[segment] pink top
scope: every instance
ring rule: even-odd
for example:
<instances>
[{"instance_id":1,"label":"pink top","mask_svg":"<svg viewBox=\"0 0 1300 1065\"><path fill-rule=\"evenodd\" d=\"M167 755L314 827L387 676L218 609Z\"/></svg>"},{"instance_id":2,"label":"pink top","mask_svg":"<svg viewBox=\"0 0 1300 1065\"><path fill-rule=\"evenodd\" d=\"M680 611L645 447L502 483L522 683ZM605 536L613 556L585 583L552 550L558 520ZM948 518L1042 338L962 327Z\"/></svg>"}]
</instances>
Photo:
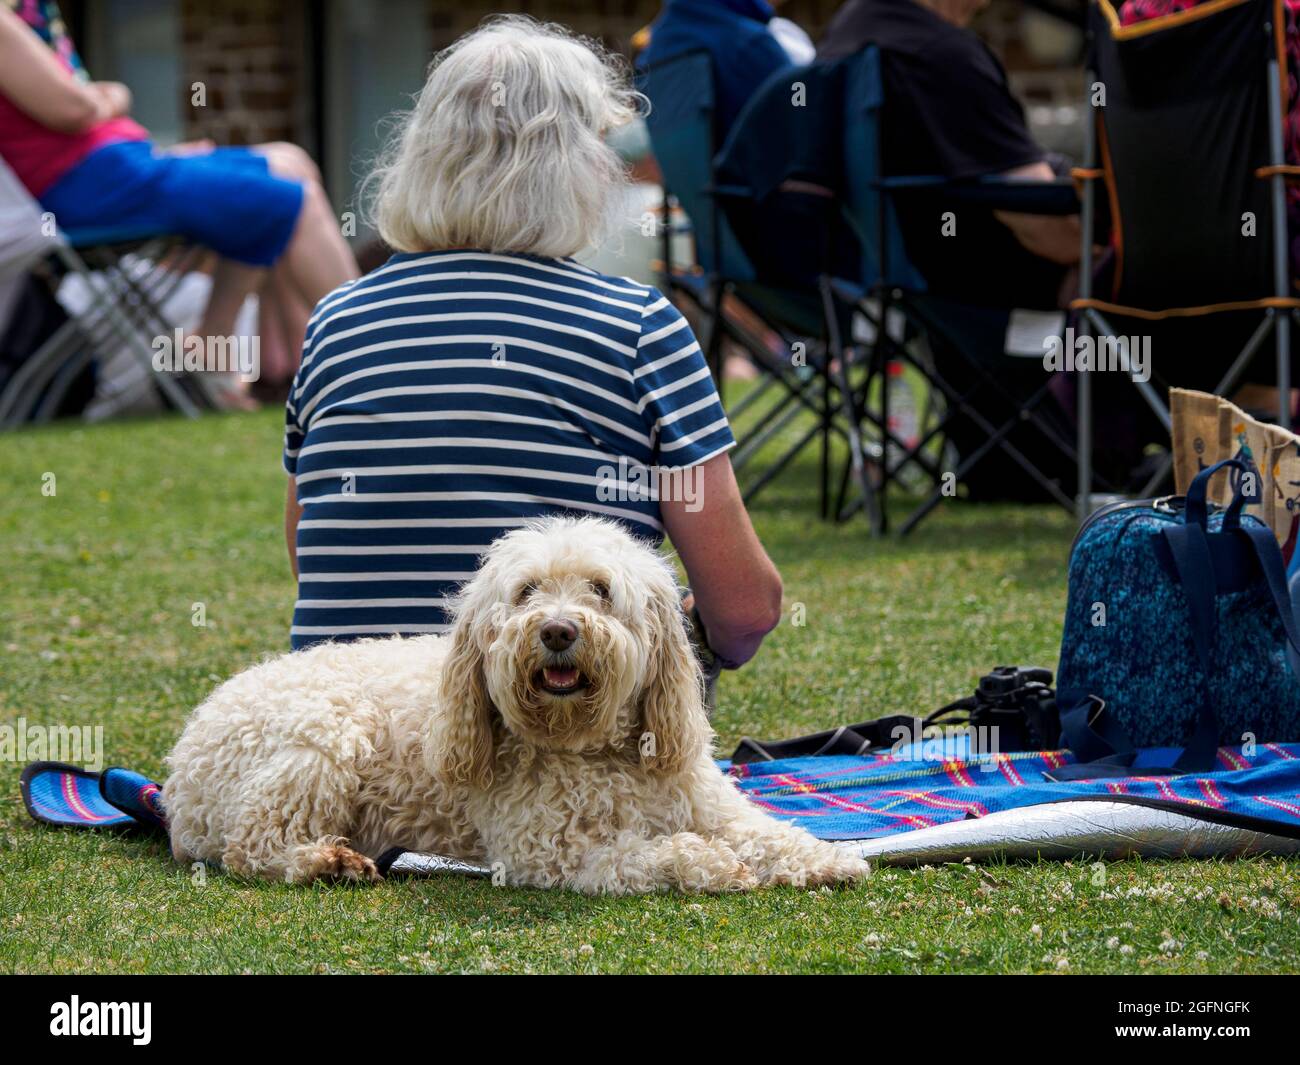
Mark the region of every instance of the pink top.
<instances>
[{"instance_id":1,"label":"pink top","mask_svg":"<svg viewBox=\"0 0 1300 1065\"><path fill-rule=\"evenodd\" d=\"M145 129L128 117L111 118L79 133L69 134L49 129L22 111L5 96L0 95L0 156L33 195L38 198L61 177L97 148L113 142L147 140L150 136ZM73 76L69 65L69 77Z\"/></svg>"}]
</instances>

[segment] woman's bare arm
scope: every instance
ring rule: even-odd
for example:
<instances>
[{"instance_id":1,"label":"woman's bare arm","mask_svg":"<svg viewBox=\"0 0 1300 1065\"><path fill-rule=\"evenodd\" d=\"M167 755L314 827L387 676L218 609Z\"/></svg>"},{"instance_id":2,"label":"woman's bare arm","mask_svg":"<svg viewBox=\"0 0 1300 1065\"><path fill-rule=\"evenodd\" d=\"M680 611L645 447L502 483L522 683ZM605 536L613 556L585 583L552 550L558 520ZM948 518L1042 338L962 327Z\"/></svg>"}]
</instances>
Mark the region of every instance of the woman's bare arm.
<instances>
[{"instance_id":1,"label":"woman's bare arm","mask_svg":"<svg viewBox=\"0 0 1300 1065\"><path fill-rule=\"evenodd\" d=\"M100 122L129 112L131 100L129 89L119 83L109 82L82 83L73 77L21 18L6 6L0 4L0 92L28 116L50 129L65 133L80 133Z\"/></svg>"},{"instance_id":2,"label":"woman's bare arm","mask_svg":"<svg viewBox=\"0 0 1300 1065\"><path fill-rule=\"evenodd\" d=\"M285 508L285 535L288 554L292 571L296 580L298 576L298 568L296 542L298 524L301 517L303 508L298 502L296 490L296 481L293 476L289 476L288 481Z\"/></svg>"},{"instance_id":3,"label":"woman's bare arm","mask_svg":"<svg viewBox=\"0 0 1300 1065\"><path fill-rule=\"evenodd\" d=\"M666 531L683 562L710 646L730 666L742 664L754 655L766 634L781 621L782 580L754 531L737 486L729 457L723 453L692 469L686 482L697 491L694 499L661 500L660 507Z\"/></svg>"}]
</instances>

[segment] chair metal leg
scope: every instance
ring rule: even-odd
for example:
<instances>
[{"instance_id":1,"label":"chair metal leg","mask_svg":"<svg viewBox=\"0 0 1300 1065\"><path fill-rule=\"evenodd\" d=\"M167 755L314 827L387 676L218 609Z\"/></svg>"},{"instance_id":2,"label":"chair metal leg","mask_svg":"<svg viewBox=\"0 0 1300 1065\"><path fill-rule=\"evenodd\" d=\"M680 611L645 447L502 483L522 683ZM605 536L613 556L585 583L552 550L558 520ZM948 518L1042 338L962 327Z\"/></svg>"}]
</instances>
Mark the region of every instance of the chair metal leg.
<instances>
[{"instance_id":1,"label":"chair metal leg","mask_svg":"<svg viewBox=\"0 0 1300 1065\"><path fill-rule=\"evenodd\" d=\"M801 412L792 395L787 395L769 414L766 420L743 437L733 453L733 466L742 467L754 458L765 445L787 427Z\"/></svg>"},{"instance_id":2,"label":"chair metal leg","mask_svg":"<svg viewBox=\"0 0 1300 1065\"><path fill-rule=\"evenodd\" d=\"M86 347L61 363L46 389L43 397L30 419L33 423L40 424L47 423L57 415L60 406L68 391L81 372L87 368L94 359L94 350Z\"/></svg>"},{"instance_id":3,"label":"chair metal leg","mask_svg":"<svg viewBox=\"0 0 1300 1065\"><path fill-rule=\"evenodd\" d=\"M1289 432L1292 428L1290 355L1292 322L1290 314L1283 313L1278 316L1276 324L1277 376L1279 399L1278 425Z\"/></svg>"},{"instance_id":4,"label":"chair metal leg","mask_svg":"<svg viewBox=\"0 0 1300 1065\"><path fill-rule=\"evenodd\" d=\"M58 327L15 371L0 394L0 427L15 428L27 421L39 398L50 365L59 366L75 349L83 334L77 321L70 319Z\"/></svg>"},{"instance_id":5,"label":"chair metal leg","mask_svg":"<svg viewBox=\"0 0 1300 1065\"><path fill-rule=\"evenodd\" d=\"M821 433L821 425L812 425L804 433L784 454L765 470L755 482L744 489L742 493L742 500L747 505L757 496L759 492L775 479L806 446Z\"/></svg>"},{"instance_id":6,"label":"chair metal leg","mask_svg":"<svg viewBox=\"0 0 1300 1065\"><path fill-rule=\"evenodd\" d=\"M725 385L723 369L724 333L724 314L723 305L726 288L724 281L716 280L710 283L710 293L711 313L708 319L708 329L704 351L706 363L712 372L719 397L725 412Z\"/></svg>"},{"instance_id":7,"label":"chair metal leg","mask_svg":"<svg viewBox=\"0 0 1300 1065\"><path fill-rule=\"evenodd\" d=\"M60 243L56 252L67 268L80 274L97 303L102 306L115 331L131 353L146 369L156 384L176 409L188 417L197 417L200 411L175 378L168 374L154 372L152 362L152 351L120 308L110 285L101 284L77 254L67 245Z\"/></svg>"},{"instance_id":8,"label":"chair metal leg","mask_svg":"<svg viewBox=\"0 0 1300 1065\"><path fill-rule=\"evenodd\" d=\"M758 404L761 400L777 382L775 377L771 375L764 375L755 386L728 411L728 417L733 423L742 417L752 407Z\"/></svg>"},{"instance_id":9,"label":"chair metal leg","mask_svg":"<svg viewBox=\"0 0 1300 1065\"><path fill-rule=\"evenodd\" d=\"M1076 452L1077 456L1076 515L1080 522L1086 519L1091 511L1093 483L1093 422L1091 373L1076 371ZM1095 219L1095 184L1092 179L1084 182L1080 219L1081 241L1079 280L1079 294L1082 299L1091 299L1094 269L1093 250ZM1091 170L1097 166L1097 124L1102 119L1093 109L1089 98L1087 118L1084 123L1084 167ZM1077 329L1087 335L1086 314L1078 316ZM1086 71L1085 86L1096 84L1095 70Z\"/></svg>"},{"instance_id":10,"label":"chair metal leg","mask_svg":"<svg viewBox=\"0 0 1300 1065\"><path fill-rule=\"evenodd\" d=\"M1271 163L1278 168L1270 179L1273 247L1274 296L1286 298L1290 293L1289 244L1286 209L1286 179L1280 171L1286 161L1283 137L1284 123L1280 68L1276 56L1270 56L1268 67L1268 88L1269 130ZM1289 431L1292 425L1290 350L1291 322L1289 314L1281 314L1277 322L1276 349L1277 353L1278 425Z\"/></svg>"},{"instance_id":11,"label":"chair metal leg","mask_svg":"<svg viewBox=\"0 0 1300 1065\"><path fill-rule=\"evenodd\" d=\"M825 364L828 370L836 364L842 415L847 423L851 470L861 489L863 505L873 532L881 532L881 514L865 459L860 423L853 390L849 378L847 349L842 342L839 326L838 310L829 277L823 275L819 280L828 336L828 349L825 354ZM828 477L829 450L830 442L828 429L823 444L823 477ZM830 406L830 375L828 372L826 386L826 404ZM837 500L835 512L837 518L842 508ZM824 486L829 494L829 485L824 482Z\"/></svg>"}]
</instances>

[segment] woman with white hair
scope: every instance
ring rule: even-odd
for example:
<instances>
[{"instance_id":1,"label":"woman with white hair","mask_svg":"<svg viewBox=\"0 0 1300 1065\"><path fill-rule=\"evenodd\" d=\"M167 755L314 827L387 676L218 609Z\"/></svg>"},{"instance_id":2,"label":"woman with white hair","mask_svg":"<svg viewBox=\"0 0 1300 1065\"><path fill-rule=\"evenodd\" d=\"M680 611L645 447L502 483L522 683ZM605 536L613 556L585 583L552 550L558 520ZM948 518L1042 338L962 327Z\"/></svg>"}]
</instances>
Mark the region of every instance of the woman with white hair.
<instances>
[{"instance_id":1,"label":"woman with white hair","mask_svg":"<svg viewBox=\"0 0 1300 1065\"><path fill-rule=\"evenodd\" d=\"M615 219L625 172L604 135L632 119L641 100L629 87L622 63L557 26L509 16L491 20L441 53L371 182L377 229L397 252L383 267L333 292L316 307L286 412L287 540L300 585L291 635L294 648L379 634L439 632L448 627L444 608L493 539L538 517L568 511L615 517L639 536L659 543L666 532L685 565L709 643L724 664L744 663L780 618L781 585L740 500L727 453L734 441L697 342L679 311L653 287L593 272L570 257L606 238Z\"/></svg>"}]
</instances>

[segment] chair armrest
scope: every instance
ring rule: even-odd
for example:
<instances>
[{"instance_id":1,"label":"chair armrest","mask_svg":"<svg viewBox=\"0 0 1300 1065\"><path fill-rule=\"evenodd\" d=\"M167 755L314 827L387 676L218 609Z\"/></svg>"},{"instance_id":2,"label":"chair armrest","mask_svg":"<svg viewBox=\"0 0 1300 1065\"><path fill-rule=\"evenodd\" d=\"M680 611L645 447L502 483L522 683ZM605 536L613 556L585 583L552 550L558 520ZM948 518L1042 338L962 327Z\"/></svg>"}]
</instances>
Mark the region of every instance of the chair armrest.
<instances>
[{"instance_id":1,"label":"chair armrest","mask_svg":"<svg viewBox=\"0 0 1300 1065\"><path fill-rule=\"evenodd\" d=\"M60 230L70 246L76 249L81 249L93 247L135 244L159 238L178 236L173 231L146 226L116 226L69 228Z\"/></svg>"},{"instance_id":2,"label":"chair armrest","mask_svg":"<svg viewBox=\"0 0 1300 1065\"><path fill-rule=\"evenodd\" d=\"M882 190L906 194L942 194L952 203L1034 215L1063 216L1077 214L1081 208L1077 191L1072 179L1062 178L1050 181L993 176L955 182L939 176L906 176L885 178L877 183Z\"/></svg>"},{"instance_id":3,"label":"chair armrest","mask_svg":"<svg viewBox=\"0 0 1300 1065\"><path fill-rule=\"evenodd\" d=\"M710 184L702 190L706 195L719 198L750 199L754 197L754 190L748 186L721 184Z\"/></svg>"},{"instance_id":4,"label":"chair armrest","mask_svg":"<svg viewBox=\"0 0 1300 1065\"><path fill-rule=\"evenodd\" d=\"M1300 166L1290 165L1271 165L1257 168L1254 173L1256 178L1265 179L1280 176L1289 182L1300 181Z\"/></svg>"}]
</instances>

